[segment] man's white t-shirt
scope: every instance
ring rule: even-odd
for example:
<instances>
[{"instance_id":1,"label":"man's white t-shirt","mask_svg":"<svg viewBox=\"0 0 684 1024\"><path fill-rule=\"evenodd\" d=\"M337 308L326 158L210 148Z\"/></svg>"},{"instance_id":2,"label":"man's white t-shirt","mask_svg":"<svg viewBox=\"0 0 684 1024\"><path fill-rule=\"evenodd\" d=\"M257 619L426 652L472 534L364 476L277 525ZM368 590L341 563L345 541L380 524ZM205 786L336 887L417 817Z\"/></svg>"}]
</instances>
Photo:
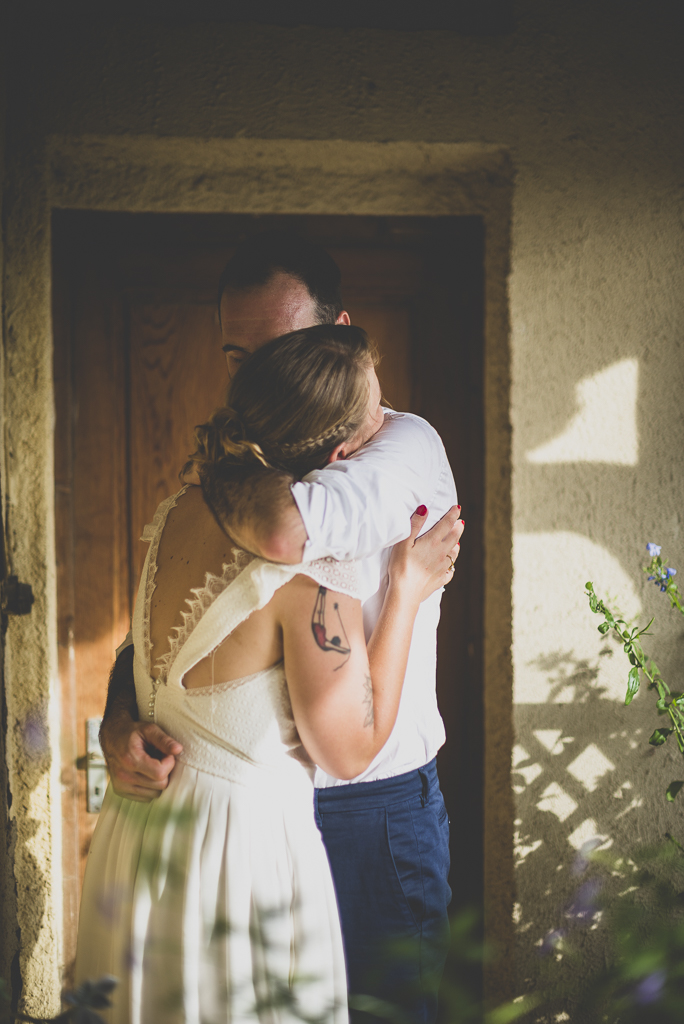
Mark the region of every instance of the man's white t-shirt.
<instances>
[{"instance_id":1,"label":"man's white t-shirt","mask_svg":"<svg viewBox=\"0 0 684 1024\"><path fill-rule=\"evenodd\" d=\"M416 415L385 410L385 422L376 435L353 456L310 473L304 480L293 485L292 492L308 534L303 561L321 558L358 559L366 637L370 636L380 614L388 582L387 571L392 545L406 538L410 531L410 517L420 504L428 506L428 518L422 532L432 527L457 501L454 479L440 437L426 421ZM439 619L441 594L439 590L422 604L416 618L400 705L395 726L385 746L362 774L351 780L338 780L317 768L314 783L320 788L388 778L419 768L433 759L444 742L445 733L436 698L436 632Z\"/></svg>"}]
</instances>

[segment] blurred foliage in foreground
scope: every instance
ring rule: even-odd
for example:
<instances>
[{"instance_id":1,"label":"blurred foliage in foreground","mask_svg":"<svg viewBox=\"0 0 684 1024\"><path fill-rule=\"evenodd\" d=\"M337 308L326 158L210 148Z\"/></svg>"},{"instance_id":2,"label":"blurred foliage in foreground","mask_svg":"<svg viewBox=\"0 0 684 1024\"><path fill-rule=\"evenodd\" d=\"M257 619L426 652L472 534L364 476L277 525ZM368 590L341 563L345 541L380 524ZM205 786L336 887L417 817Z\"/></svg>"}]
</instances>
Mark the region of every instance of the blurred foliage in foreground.
<instances>
[{"instance_id":1,"label":"blurred foliage in foreground","mask_svg":"<svg viewBox=\"0 0 684 1024\"><path fill-rule=\"evenodd\" d=\"M680 1024L684 1019L684 848L670 834L663 845L642 848L625 856L599 847L605 842L598 837L584 844L571 869L577 883L573 897L556 912L556 926L537 942L542 962L538 988L498 1007L487 1006L479 993L482 964L496 971L497 951L482 940L479 914L466 910L452 918L450 948L440 998L440 1024L511 1024L515 1021L550 1024L559 1020L582 1024ZM64 994L65 1011L53 1020L70 1024L102 1024L98 1010L107 1006L117 980L105 977ZM366 997L353 997L352 1005L365 1019L400 1024L411 1024L411 1019L401 1007ZM605 960L598 969L588 962L584 939L587 930L602 932ZM0 984L0 1023L22 1021L44 1024L44 1019L11 1011L5 988ZM264 1005L254 1015L255 1021L272 1012ZM393 952L401 958L401 945ZM289 1007L289 1018L296 1016Z\"/></svg>"},{"instance_id":2,"label":"blurred foliage in foreground","mask_svg":"<svg viewBox=\"0 0 684 1024\"><path fill-rule=\"evenodd\" d=\"M64 991L62 999L67 1008L55 1018L39 1018L11 1009L9 995L5 984L0 978L0 1021L4 1024L13 1024L18 1021L34 1024L53 1024L58 1021L67 1024L103 1024L103 1019L96 1011L112 1005L109 996L119 982L114 978L106 975L95 981L87 981L72 991Z\"/></svg>"},{"instance_id":3,"label":"blurred foliage in foreground","mask_svg":"<svg viewBox=\"0 0 684 1024\"><path fill-rule=\"evenodd\" d=\"M575 891L565 905L556 909L556 926L537 941L540 969L537 988L493 1009L478 994L479 969L487 962L490 971L496 971L496 950L482 941L479 915L473 911L464 911L452 919L450 951L440 994L440 1024L508 1024L515 1021L537 1024L571 1021L575 1024L680 1024L684 1019L684 848L669 834L664 844L639 849L626 857L600 848L606 841L598 837L587 842L577 855L570 871L576 880ZM397 1024L411 1024L411 1019L401 1007L361 997L352 998L353 1009L364 1011L368 1022L382 1020ZM604 956L600 967L590 955L586 932L597 931Z\"/></svg>"}]
</instances>

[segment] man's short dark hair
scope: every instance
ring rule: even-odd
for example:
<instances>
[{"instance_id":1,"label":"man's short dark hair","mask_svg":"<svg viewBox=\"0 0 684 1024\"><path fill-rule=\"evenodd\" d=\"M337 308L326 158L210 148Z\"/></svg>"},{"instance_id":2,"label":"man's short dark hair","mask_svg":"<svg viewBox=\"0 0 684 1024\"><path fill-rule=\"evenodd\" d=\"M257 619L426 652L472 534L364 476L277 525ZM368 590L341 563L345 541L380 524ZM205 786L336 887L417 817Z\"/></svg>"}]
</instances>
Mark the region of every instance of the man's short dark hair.
<instances>
[{"instance_id":1,"label":"man's short dark hair","mask_svg":"<svg viewBox=\"0 0 684 1024\"><path fill-rule=\"evenodd\" d=\"M321 246L311 242L296 233L284 230L268 230L250 236L239 244L220 277L218 300L220 313L221 298L226 290L239 291L266 284L278 270L291 275L303 282L314 301L317 322L323 324L334 324L343 309L340 293L341 273L335 261Z\"/></svg>"}]
</instances>

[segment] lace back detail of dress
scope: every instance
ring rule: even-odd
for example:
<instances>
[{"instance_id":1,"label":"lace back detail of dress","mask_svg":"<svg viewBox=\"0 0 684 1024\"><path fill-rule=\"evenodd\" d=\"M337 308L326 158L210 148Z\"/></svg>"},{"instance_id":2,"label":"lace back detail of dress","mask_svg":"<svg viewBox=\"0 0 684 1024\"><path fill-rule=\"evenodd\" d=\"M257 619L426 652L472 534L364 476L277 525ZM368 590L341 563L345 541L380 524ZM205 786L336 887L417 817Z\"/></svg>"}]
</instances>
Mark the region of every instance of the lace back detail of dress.
<instances>
[{"instance_id":1,"label":"lace back detail of dress","mask_svg":"<svg viewBox=\"0 0 684 1024\"><path fill-rule=\"evenodd\" d=\"M142 620L145 662L149 673L151 666L151 652L150 613L152 596L156 587L157 558L160 541L164 526L169 513L176 505L178 500L187 490L187 485L178 492L160 503L154 515L152 523L145 525L140 539L144 542L149 542L148 563L145 591L144 610Z\"/></svg>"},{"instance_id":2,"label":"lace back detail of dress","mask_svg":"<svg viewBox=\"0 0 684 1024\"><path fill-rule=\"evenodd\" d=\"M172 630L175 635L168 637L169 650L155 661L154 667L159 671L158 682L166 683L171 669L179 652L208 609L216 599L237 577L252 560L253 556L240 549L233 549L234 561L223 565L221 576L206 572L204 587L191 589L194 597L185 599L189 610L181 612L183 623Z\"/></svg>"},{"instance_id":3,"label":"lace back detail of dress","mask_svg":"<svg viewBox=\"0 0 684 1024\"><path fill-rule=\"evenodd\" d=\"M166 683L179 653L208 610L216 600L237 578L254 559L253 555L239 549L233 549L234 561L224 565L220 576L207 572L203 587L191 589L192 596L185 600L189 610L181 612L182 624L173 628L173 635L168 638L168 650L152 662L152 646L150 626L151 603L156 586L157 560L160 541L168 515L186 490L187 486L159 505L151 524L146 525L141 539L150 542L142 619L142 630L144 654L148 675L153 676L153 667L158 674L153 686ZM357 563L340 561L327 557L303 565L271 566L271 570L278 568L279 574L290 578L301 571L328 589L356 597L360 597ZM275 589L286 582L288 578L279 578ZM268 586L269 591L273 581Z\"/></svg>"},{"instance_id":4,"label":"lace back detail of dress","mask_svg":"<svg viewBox=\"0 0 684 1024\"><path fill-rule=\"evenodd\" d=\"M174 627L175 636L169 637L169 651L158 658L154 667L159 669L158 682L166 682L171 667L184 643L211 604L241 572L254 557L238 549L233 549L234 561L224 566L220 577L210 573L206 573L204 586L191 591L194 597L186 599L190 611L181 613L183 621L181 626ZM150 628L151 604L156 584L157 560L160 541L168 515L188 488L187 484L179 492L160 503L150 524L144 527L141 540L150 542L142 626L145 659L148 674L152 675L152 645Z\"/></svg>"},{"instance_id":5,"label":"lace back detail of dress","mask_svg":"<svg viewBox=\"0 0 684 1024\"><path fill-rule=\"evenodd\" d=\"M298 569L312 578L322 586L333 591L346 594L352 597L360 597L360 588L358 572L358 563L354 561L339 561L331 557L325 557L303 565Z\"/></svg>"}]
</instances>

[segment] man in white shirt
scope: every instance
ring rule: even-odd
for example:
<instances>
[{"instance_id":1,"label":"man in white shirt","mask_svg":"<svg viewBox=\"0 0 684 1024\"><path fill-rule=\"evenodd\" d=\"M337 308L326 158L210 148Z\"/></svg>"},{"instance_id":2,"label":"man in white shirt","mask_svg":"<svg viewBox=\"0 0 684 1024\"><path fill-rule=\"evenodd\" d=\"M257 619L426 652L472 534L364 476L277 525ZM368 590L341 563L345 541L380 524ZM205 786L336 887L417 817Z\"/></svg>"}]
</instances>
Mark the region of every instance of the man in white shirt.
<instances>
[{"instance_id":1,"label":"man in white shirt","mask_svg":"<svg viewBox=\"0 0 684 1024\"><path fill-rule=\"evenodd\" d=\"M336 886L346 950L350 994L360 993L404 1006L413 1020L428 1023L436 1019L437 992L448 941L448 821L436 773L435 757L446 736L436 702L436 632L441 594L436 593L422 605L416 619L397 722L387 744L362 775L348 783L316 770L316 818L324 838ZM428 529L456 503L456 490L442 442L432 427L416 415L387 411L380 431L353 456L312 473L285 493L267 495L235 528L234 535L249 549L273 560L295 563L330 556L341 559L360 559L364 619L368 637L382 608L391 546L408 536L410 516L420 504L428 506ZM291 234L269 232L251 237L239 247L221 277L219 300L224 350L231 376L245 357L271 338L319 322L350 323L339 297L340 274L335 263L325 251ZM137 721L131 651L122 651L113 670L101 738L115 791L132 799L150 800L163 790L181 746L155 725ZM389 944L399 940L404 950L390 954ZM268 486L283 486L276 478Z\"/></svg>"}]
</instances>

